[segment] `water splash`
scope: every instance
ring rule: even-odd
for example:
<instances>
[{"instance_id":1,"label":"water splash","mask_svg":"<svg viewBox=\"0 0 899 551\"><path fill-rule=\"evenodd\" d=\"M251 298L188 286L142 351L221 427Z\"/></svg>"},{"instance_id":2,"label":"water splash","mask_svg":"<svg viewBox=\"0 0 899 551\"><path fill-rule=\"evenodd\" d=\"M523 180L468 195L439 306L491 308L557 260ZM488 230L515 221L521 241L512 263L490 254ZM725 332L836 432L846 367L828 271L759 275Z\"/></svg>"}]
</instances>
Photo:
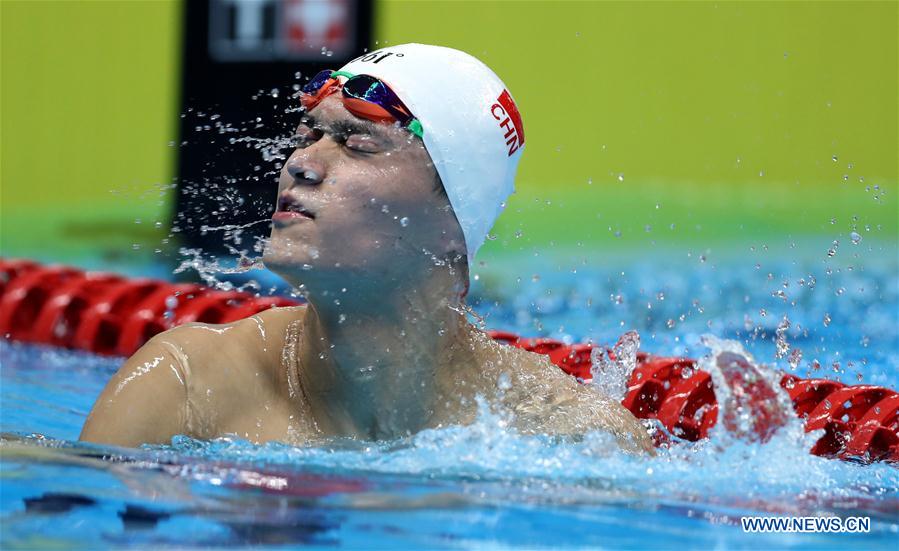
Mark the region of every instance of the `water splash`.
<instances>
[{"instance_id":1,"label":"water splash","mask_svg":"<svg viewBox=\"0 0 899 551\"><path fill-rule=\"evenodd\" d=\"M194 270L207 287L225 291L246 291L250 292L259 291L262 287L258 281L251 279L239 286L229 281L221 279L219 276L223 274L241 274L253 270L264 269L261 256L248 257L243 250L239 252L237 259L233 265L225 265L217 258L204 256L204 252L199 249L181 247L179 252L183 258L177 267L173 270L173 274L179 274Z\"/></svg>"},{"instance_id":2,"label":"water splash","mask_svg":"<svg viewBox=\"0 0 899 551\"><path fill-rule=\"evenodd\" d=\"M292 136L281 136L272 138L244 136L237 138L230 138L229 143L233 144L244 143L260 152L265 162L281 161L286 160L289 155L287 151L291 151L295 144L294 140Z\"/></svg>"},{"instance_id":3,"label":"water splash","mask_svg":"<svg viewBox=\"0 0 899 551\"><path fill-rule=\"evenodd\" d=\"M636 355L640 345L640 335L635 331L628 331L621 336L611 350L601 347L594 348L591 353L591 371L593 375L593 384L610 397L618 401L623 400L627 392L627 382L636 367Z\"/></svg>"},{"instance_id":4,"label":"water splash","mask_svg":"<svg viewBox=\"0 0 899 551\"><path fill-rule=\"evenodd\" d=\"M804 430L802 421L794 415L790 399L779 383L782 375L771 368L757 363L739 342L723 339L710 335L704 335L700 341L711 351L698 361L699 369L707 371L711 375L719 409L718 422L710 432L710 437L725 442L736 440L751 442L770 440L775 433L782 431L796 441L803 440Z\"/></svg>"},{"instance_id":5,"label":"water splash","mask_svg":"<svg viewBox=\"0 0 899 551\"><path fill-rule=\"evenodd\" d=\"M857 466L807 454L816 436L779 431L765 442L712 439L660 449L655 457L635 456L621 452L608 434L594 431L574 440L543 435L521 435L513 430L502 413L492 410L480 399L477 417L473 424L424 430L413 436L390 441L368 442L339 438L327 439L312 447L296 447L279 443L255 445L236 438L221 438L206 442L178 436L171 446L148 447L165 459L195 457L213 461L218 465L232 460L244 466L258 464L278 470L313 469L338 473L377 473L422 476L432 480L506 481L510 483L533 484L541 481L556 484L576 484L579 489L591 488L644 503L647 498L713 504L759 511L797 514L832 509L847 499L855 499L859 508L878 505L871 496L872 476L880 481L880 499L897 499L899 484L899 471L884 465Z\"/></svg>"}]
</instances>

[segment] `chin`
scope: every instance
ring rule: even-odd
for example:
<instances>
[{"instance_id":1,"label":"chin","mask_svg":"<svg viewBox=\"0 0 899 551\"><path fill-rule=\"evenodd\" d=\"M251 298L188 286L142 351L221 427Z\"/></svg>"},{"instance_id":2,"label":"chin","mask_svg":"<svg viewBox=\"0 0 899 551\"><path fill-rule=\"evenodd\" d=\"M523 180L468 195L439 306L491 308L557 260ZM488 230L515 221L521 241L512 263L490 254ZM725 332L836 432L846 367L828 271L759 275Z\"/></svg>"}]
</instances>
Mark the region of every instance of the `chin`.
<instances>
[{"instance_id":1,"label":"chin","mask_svg":"<svg viewBox=\"0 0 899 551\"><path fill-rule=\"evenodd\" d=\"M266 245L261 258L266 268L280 275L285 276L306 271L321 263L320 256L316 248L304 241L296 241L273 234L271 238Z\"/></svg>"}]
</instances>

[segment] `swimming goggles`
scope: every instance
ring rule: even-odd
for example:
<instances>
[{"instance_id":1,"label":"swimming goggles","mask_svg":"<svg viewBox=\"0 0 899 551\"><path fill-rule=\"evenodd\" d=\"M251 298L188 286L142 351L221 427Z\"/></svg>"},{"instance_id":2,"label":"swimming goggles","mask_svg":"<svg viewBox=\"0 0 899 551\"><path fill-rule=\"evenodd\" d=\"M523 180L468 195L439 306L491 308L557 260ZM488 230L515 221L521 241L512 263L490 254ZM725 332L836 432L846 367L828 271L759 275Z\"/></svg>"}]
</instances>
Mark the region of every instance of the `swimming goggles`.
<instances>
[{"instance_id":1,"label":"swimming goggles","mask_svg":"<svg viewBox=\"0 0 899 551\"><path fill-rule=\"evenodd\" d=\"M399 121L400 125L419 137L423 137L423 129L419 120L415 117L386 83L370 75L354 75L344 71L323 70L315 75L302 89L301 102L307 112L329 95L342 88L344 106L354 115L377 122ZM348 79L341 85L338 79L341 75Z\"/></svg>"}]
</instances>

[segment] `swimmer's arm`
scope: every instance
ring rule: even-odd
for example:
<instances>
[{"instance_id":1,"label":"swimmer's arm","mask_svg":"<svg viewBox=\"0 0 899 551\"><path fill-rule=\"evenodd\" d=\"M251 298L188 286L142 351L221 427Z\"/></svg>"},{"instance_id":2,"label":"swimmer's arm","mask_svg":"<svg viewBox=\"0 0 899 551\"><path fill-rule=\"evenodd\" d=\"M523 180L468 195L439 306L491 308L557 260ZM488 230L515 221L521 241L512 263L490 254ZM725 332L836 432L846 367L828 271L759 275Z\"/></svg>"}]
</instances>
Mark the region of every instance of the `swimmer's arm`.
<instances>
[{"instance_id":1,"label":"swimmer's arm","mask_svg":"<svg viewBox=\"0 0 899 551\"><path fill-rule=\"evenodd\" d=\"M162 340L161 335L152 339L130 358L125 363L109 382L97 400L83 427L79 440L129 447L135 447L145 443L170 443L172 436L185 433L187 422L187 387L186 372L171 344Z\"/></svg>"}]
</instances>

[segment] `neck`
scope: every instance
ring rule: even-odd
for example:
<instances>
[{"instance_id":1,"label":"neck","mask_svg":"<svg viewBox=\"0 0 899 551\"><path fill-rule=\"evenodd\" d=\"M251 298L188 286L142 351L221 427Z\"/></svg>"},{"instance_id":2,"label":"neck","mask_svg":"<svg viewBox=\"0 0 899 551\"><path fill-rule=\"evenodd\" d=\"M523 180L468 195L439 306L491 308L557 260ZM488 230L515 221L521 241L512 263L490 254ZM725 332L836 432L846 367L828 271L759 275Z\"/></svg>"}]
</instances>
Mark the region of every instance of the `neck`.
<instances>
[{"instance_id":1,"label":"neck","mask_svg":"<svg viewBox=\"0 0 899 551\"><path fill-rule=\"evenodd\" d=\"M374 439L393 438L413 433L428 426L440 395L440 380L452 365L454 356L469 350L470 327L465 318L452 273L432 272L430 278L415 285L408 282L394 282L374 290L372 286L334 287L327 290L307 287L309 304L304 322L304 331L298 336L300 355L299 377L317 423L327 433Z\"/></svg>"}]
</instances>

